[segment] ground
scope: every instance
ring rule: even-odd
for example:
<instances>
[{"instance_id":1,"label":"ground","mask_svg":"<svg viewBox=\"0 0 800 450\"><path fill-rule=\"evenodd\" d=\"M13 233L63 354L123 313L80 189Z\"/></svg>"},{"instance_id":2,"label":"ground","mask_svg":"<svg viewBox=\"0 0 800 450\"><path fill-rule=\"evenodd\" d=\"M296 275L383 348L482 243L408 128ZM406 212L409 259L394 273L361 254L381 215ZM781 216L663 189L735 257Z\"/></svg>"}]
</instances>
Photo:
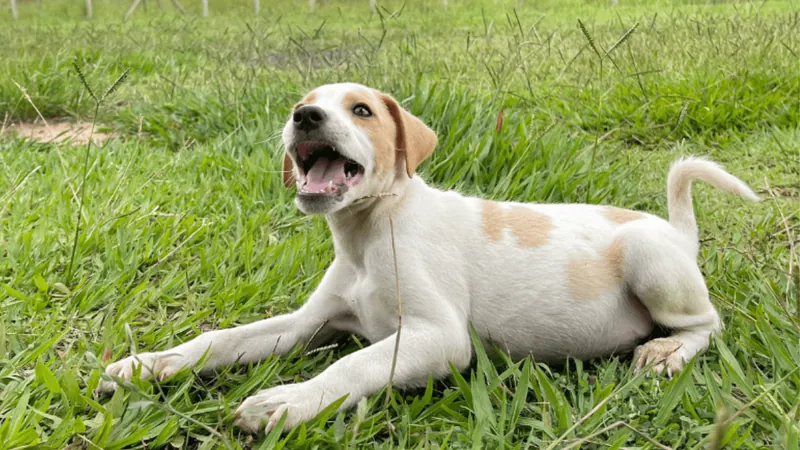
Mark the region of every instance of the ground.
<instances>
[{"instance_id":1,"label":"ground","mask_svg":"<svg viewBox=\"0 0 800 450\"><path fill-rule=\"evenodd\" d=\"M210 18L200 16L200 3L184 1L185 17L166 1L143 4L123 23L127 3L95 2L93 19L84 19L81 1L20 2L17 22L4 10L0 19L0 165L0 448L662 448L799 448L800 335L798 238L800 229L800 7L796 1L731 2L560 0L451 0L447 11L435 0L378 1L379 11L371 14L366 0L322 0L311 14L305 2L264 1L257 16L248 1L210 2ZM231 413L242 400L262 388L314 376L339 356L368 344L357 337L342 337L336 346L222 371L210 379L187 371L159 384L137 382L107 398L92 397L104 364L136 350L165 349L211 328L234 326L293 309L303 303L332 259L331 239L322 219L301 216L292 205L293 191L282 187L279 130L293 103L316 84L353 80L390 92L439 133L439 147L420 173L433 184L491 198L525 201L606 203L665 215L665 179L669 164L681 155L707 155L750 184L765 201L755 205L698 184L694 195L702 241L699 261L726 328L706 352L674 379L634 376L626 356L550 366L531 361L488 361L480 349L469 372L429 384L428 389L375 394L347 413L332 413L290 433L251 440L232 426ZM100 147L42 142L9 133L12 126L42 125L46 121L98 122L96 130L109 136ZM127 78L104 98L103 93L128 69Z\"/></svg>"}]
</instances>

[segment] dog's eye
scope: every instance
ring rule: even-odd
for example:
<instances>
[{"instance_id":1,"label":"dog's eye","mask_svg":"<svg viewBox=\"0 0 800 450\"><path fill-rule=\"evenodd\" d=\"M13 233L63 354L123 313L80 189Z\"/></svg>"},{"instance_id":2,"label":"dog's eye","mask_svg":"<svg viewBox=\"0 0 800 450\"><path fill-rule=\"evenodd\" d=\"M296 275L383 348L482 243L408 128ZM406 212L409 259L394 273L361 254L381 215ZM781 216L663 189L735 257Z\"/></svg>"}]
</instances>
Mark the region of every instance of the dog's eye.
<instances>
[{"instance_id":1,"label":"dog's eye","mask_svg":"<svg viewBox=\"0 0 800 450\"><path fill-rule=\"evenodd\" d=\"M368 106L359 103L359 104L354 105L352 109L353 114L354 114L361 117L369 117L373 115L371 111Z\"/></svg>"}]
</instances>

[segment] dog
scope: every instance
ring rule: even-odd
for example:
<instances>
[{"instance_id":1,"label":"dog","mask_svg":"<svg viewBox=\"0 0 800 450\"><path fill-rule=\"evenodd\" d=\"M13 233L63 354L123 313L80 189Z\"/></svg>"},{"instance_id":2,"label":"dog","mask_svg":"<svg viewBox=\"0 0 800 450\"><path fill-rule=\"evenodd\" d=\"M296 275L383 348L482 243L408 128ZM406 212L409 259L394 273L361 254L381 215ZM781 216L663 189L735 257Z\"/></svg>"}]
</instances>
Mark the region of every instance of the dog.
<instances>
[{"instance_id":1,"label":"dog","mask_svg":"<svg viewBox=\"0 0 800 450\"><path fill-rule=\"evenodd\" d=\"M321 342L338 330L365 336L372 345L341 358L315 377L303 382L272 387L247 398L236 411L236 425L249 432L270 431L285 414L285 430L314 418L323 408L344 397L339 408L347 408L388 385L412 387L449 375L452 366L463 371L472 361L472 328L487 347L497 348L518 359L530 356L545 362L595 358L633 351L633 367L671 375L708 346L710 337L722 328L696 260L699 242L690 188L692 180L700 180L749 200L760 200L746 184L710 161L690 158L677 161L669 170L667 188L669 221L642 212L597 205L496 202L435 189L414 173L437 146L437 134L390 96L356 83L324 85L310 92L294 108L281 136L285 145L284 183L297 187L295 204L304 214L325 216L332 233L336 256L314 292L297 311L238 327L207 332L170 350L137 354L108 365L106 374L128 380L140 365L140 377L167 377L202 360L202 372L233 363L257 362L272 354L284 355L298 344ZM648 340L656 324L672 331L668 336ZM101 392L117 388L111 377L100 385Z\"/></svg>"}]
</instances>

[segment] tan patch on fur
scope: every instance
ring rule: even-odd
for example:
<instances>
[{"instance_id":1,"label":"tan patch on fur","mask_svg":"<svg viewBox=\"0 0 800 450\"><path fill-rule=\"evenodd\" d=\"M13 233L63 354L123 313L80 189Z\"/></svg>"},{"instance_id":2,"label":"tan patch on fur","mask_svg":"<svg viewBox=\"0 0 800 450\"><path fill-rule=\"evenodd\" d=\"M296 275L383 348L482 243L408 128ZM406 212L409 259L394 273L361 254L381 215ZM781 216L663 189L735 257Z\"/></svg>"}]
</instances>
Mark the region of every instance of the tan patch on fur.
<instances>
[{"instance_id":1,"label":"tan patch on fur","mask_svg":"<svg viewBox=\"0 0 800 450\"><path fill-rule=\"evenodd\" d=\"M484 200L483 203L482 213L483 231L486 236L492 241L497 241L501 239L504 226L504 212L500 205L496 202Z\"/></svg>"},{"instance_id":2,"label":"tan patch on fur","mask_svg":"<svg viewBox=\"0 0 800 450\"><path fill-rule=\"evenodd\" d=\"M346 93L342 101L342 107L351 116L354 123L365 131L373 145L376 169L381 172L385 172L393 168L395 164L395 142L396 138L391 116L383 103L369 92L356 90ZM353 106L360 103L366 105L374 115L370 117L361 117L352 113Z\"/></svg>"},{"instance_id":3,"label":"tan patch on fur","mask_svg":"<svg viewBox=\"0 0 800 450\"><path fill-rule=\"evenodd\" d=\"M605 258L617 280L622 280L624 273L624 249L621 242L619 240L615 240L609 247L605 253Z\"/></svg>"},{"instance_id":4,"label":"tan patch on fur","mask_svg":"<svg viewBox=\"0 0 800 450\"><path fill-rule=\"evenodd\" d=\"M587 258L570 258L568 265L568 286L571 297L577 301L586 301L594 299L606 292L620 285L623 278L624 249L619 241L614 241L611 246L599 255Z\"/></svg>"},{"instance_id":5,"label":"tan patch on fur","mask_svg":"<svg viewBox=\"0 0 800 450\"><path fill-rule=\"evenodd\" d=\"M396 139L395 146L396 152L402 152L405 160L407 174L411 179L419 165L430 156L435 149L438 142L438 138L435 132L419 119L401 107L396 100L390 96L378 92L377 94L382 100L393 120Z\"/></svg>"},{"instance_id":6,"label":"tan patch on fur","mask_svg":"<svg viewBox=\"0 0 800 450\"><path fill-rule=\"evenodd\" d=\"M520 246L525 247L539 247L545 244L548 240L550 231L553 227L551 218L534 210L530 207L514 206L506 216L506 223L511 229L512 234L517 238Z\"/></svg>"},{"instance_id":7,"label":"tan patch on fur","mask_svg":"<svg viewBox=\"0 0 800 450\"><path fill-rule=\"evenodd\" d=\"M306 105L315 103L317 98L317 94L314 92L312 92L308 94L301 100L301 103L306 104Z\"/></svg>"},{"instance_id":8,"label":"tan patch on fur","mask_svg":"<svg viewBox=\"0 0 800 450\"><path fill-rule=\"evenodd\" d=\"M307 105L315 103L317 97L315 92L308 93L299 103L295 104L295 105L293 109L296 110L301 107Z\"/></svg>"},{"instance_id":9,"label":"tan patch on fur","mask_svg":"<svg viewBox=\"0 0 800 450\"><path fill-rule=\"evenodd\" d=\"M645 218L645 214L631 210L613 207L604 207L604 213L608 220L614 223L619 224L623 224L627 222L633 221Z\"/></svg>"},{"instance_id":10,"label":"tan patch on fur","mask_svg":"<svg viewBox=\"0 0 800 450\"><path fill-rule=\"evenodd\" d=\"M283 166L283 180L284 186L288 188L294 186L296 183L293 167L293 163L291 159L288 155L284 155Z\"/></svg>"}]
</instances>

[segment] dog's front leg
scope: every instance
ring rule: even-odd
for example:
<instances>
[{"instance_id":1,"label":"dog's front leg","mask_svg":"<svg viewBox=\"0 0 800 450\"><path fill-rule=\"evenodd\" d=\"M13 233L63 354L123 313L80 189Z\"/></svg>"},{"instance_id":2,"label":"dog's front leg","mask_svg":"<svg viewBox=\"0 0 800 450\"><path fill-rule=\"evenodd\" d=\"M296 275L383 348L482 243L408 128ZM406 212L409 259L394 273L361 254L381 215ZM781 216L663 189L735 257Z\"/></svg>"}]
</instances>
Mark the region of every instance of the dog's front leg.
<instances>
[{"instance_id":1,"label":"dog's front leg","mask_svg":"<svg viewBox=\"0 0 800 450\"><path fill-rule=\"evenodd\" d=\"M271 430L285 412L286 416L285 429L287 430L303 422L311 420L323 409L338 399L347 396L340 409L354 405L363 397L377 392L389 382L394 358L397 333L392 335L366 348L342 358L316 377L301 383L283 385L264 390L246 399L237 410L237 426L255 434L262 429ZM450 373L449 362L460 370L469 364L472 348L466 322L428 319L406 323L404 318L396 360L393 381L394 386L405 386L424 385L429 377L440 378Z\"/></svg>"},{"instance_id":2,"label":"dog's front leg","mask_svg":"<svg viewBox=\"0 0 800 450\"><path fill-rule=\"evenodd\" d=\"M345 269L333 262L317 289L303 306L295 312L270 318L239 327L206 332L191 340L169 350L131 355L106 367L106 374L128 380L132 377L136 366L141 366L140 378L145 379L156 376L160 379L167 378L183 368L195 366L205 357L201 370L206 371L238 362L245 363L261 360L272 354L284 355L299 343L305 343L317 333L326 335L330 331L326 324L348 314L345 306L338 295L340 286L346 279ZM118 388L115 382L103 380L98 388L98 392L109 392Z\"/></svg>"}]
</instances>

